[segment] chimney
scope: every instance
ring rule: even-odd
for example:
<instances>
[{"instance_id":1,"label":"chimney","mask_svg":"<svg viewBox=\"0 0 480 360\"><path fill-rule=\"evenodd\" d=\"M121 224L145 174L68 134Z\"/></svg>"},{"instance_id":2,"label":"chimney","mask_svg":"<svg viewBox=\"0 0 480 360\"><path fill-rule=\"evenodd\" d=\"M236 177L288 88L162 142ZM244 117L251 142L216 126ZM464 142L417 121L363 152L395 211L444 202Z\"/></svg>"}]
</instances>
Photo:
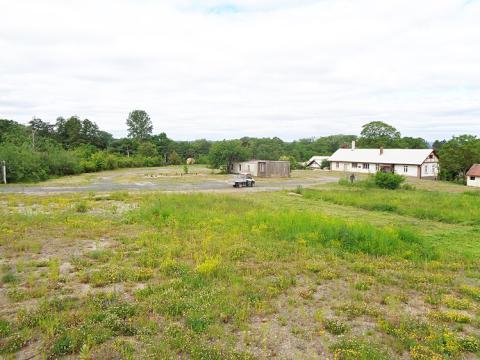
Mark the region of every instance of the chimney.
<instances>
[{"instance_id":1,"label":"chimney","mask_svg":"<svg viewBox=\"0 0 480 360\"><path fill-rule=\"evenodd\" d=\"M384 151L384 149L382 145L380 148L380 155L383 155Z\"/></svg>"},{"instance_id":2,"label":"chimney","mask_svg":"<svg viewBox=\"0 0 480 360\"><path fill-rule=\"evenodd\" d=\"M352 141L351 150L355 150L356 146L356 144L355 140Z\"/></svg>"}]
</instances>

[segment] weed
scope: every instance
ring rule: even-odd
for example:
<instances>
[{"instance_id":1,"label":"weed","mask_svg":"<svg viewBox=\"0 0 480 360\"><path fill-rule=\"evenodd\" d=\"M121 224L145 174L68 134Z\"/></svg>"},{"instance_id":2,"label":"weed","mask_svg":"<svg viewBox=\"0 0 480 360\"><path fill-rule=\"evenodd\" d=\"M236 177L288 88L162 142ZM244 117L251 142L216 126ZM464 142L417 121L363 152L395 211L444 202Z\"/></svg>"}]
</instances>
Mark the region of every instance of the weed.
<instances>
[{"instance_id":1,"label":"weed","mask_svg":"<svg viewBox=\"0 0 480 360\"><path fill-rule=\"evenodd\" d=\"M9 283L16 283L17 281L17 277L14 273L10 272L8 272L2 276L1 281L6 284Z\"/></svg>"},{"instance_id":2,"label":"weed","mask_svg":"<svg viewBox=\"0 0 480 360\"><path fill-rule=\"evenodd\" d=\"M85 213L89 210L89 206L87 202L85 201L79 201L81 202L77 202L74 206L75 211L78 213Z\"/></svg>"},{"instance_id":3,"label":"weed","mask_svg":"<svg viewBox=\"0 0 480 360\"><path fill-rule=\"evenodd\" d=\"M466 295L470 297L475 300L480 302L480 288L466 285L464 285L459 289L461 293Z\"/></svg>"},{"instance_id":4,"label":"weed","mask_svg":"<svg viewBox=\"0 0 480 360\"><path fill-rule=\"evenodd\" d=\"M209 258L211 259L207 259L196 267L196 271L202 275L207 276L213 276L217 274L218 274L220 267L220 260L217 258Z\"/></svg>"},{"instance_id":5,"label":"weed","mask_svg":"<svg viewBox=\"0 0 480 360\"><path fill-rule=\"evenodd\" d=\"M9 335L10 335L12 329L10 323L3 319L0 319L0 338L3 338Z\"/></svg>"},{"instance_id":6,"label":"weed","mask_svg":"<svg viewBox=\"0 0 480 360\"><path fill-rule=\"evenodd\" d=\"M451 295L448 295L443 297L443 301L442 301L448 308L460 310L465 310L469 309L473 306L471 302L467 299L462 298L458 298Z\"/></svg>"},{"instance_id":7,"label":"weed","mask_svg":"<svg viewBox=\"0 0 480 360\"><path fill-rule=\"evenodd\" d=\"M325 329L326 330L330 333L334 335L340 335L346 333L349 329L348 325L344 323L339 320L331 319L327 319L323 321L323 325Z\"/></svg>"},{"instance_id":8,"label":"weed","mask_svg":"<svg viewBox=\"0 0 480 360\"><path fill-rule=\"evenodd\" d=\"M379 315L379 312L365 303L358 304L354 303L348 303L338 307L338 311L346 315L349 320L353 319L363 315L372 316L374 317Z\"/></svg>"},{"instance_id":9,"label":"weed","mask_svg":"<svg viewBox=\"0 0 480 360\"><path fill-rule=\"evenodd\" d=\"M370 289L370 284L367 282L356 282L354 285L355 290L366 291Z\"/></svg>"},{"instance_id":10,"label":"weed","mask_svg":"<svg viewBox=\"0 0 480 360\"><path fill-rule=\"evenodd\" d=\"M379 350L369 342L364 341L357 339L345 339L338 342L331 346L331 350L333 351L333 356L334 360L386 360L392 358L380 350Z\"/></svg>"},{"instance_id":11,"label":"weed","mask_svg":"<svg viewBox=\"0 0 480 360\"><path fill-rule=\"evenodd\" d=\"M436 320L447 322L468 323L472 321L471 317L462 313L451 311L432 311L429 313L429 317Z\"/></svg>"},{"instance_id":12,"label":"weed","mask_svg":"<svg viewBox=\"0 0 480 360\"><path fill-rule=\"evenodd\" d=\"M294 193L298 194L299 195L303 195L304 191L304 189L302 185L298 185L295 189Z\"/></svg>"}]
</instances>

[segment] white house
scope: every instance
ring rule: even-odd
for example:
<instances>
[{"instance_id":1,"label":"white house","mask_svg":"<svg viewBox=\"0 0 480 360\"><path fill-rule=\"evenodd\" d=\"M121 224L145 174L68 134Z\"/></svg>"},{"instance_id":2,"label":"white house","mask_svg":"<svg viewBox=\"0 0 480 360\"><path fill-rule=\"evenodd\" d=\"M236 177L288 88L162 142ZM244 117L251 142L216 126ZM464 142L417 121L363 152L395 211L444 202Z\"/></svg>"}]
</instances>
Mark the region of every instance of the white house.
<instances>
[{"instance_id":1,"label":"white house","mask_svg":"<svg viewBox=\"0 0 480 360\"><path fill-rule=\"evenodd\" d=\"M307 168L316 169L320 169L323 161L326 160L328 161L329 157L330 156L313 156L306 162L304 164Z\"/></svg>"},{"instance_id":2,"label":"white house","mask_svg":"<svg viewBox=\"0 0 480 360\"><path fill-rule=\"evenodd\" d=\"M474 164L469 170L466 175L467 175L467 186L480 187L480 164Z\"/></svg>"},{"instance_id":3,"label":"white house","mask_svg":"<svg viewBox=\"0 0 480 360\"><path fill-rule=\"evenodd\" d=\"M342 171L371 174L381 171L393 172L401 175L426 179L436 179L439 171L439 160L436 152L432 149L355 149L355 142L352 142L352 149L339 149L329 158L331 171Z\"/></svg>"}]
</instances>

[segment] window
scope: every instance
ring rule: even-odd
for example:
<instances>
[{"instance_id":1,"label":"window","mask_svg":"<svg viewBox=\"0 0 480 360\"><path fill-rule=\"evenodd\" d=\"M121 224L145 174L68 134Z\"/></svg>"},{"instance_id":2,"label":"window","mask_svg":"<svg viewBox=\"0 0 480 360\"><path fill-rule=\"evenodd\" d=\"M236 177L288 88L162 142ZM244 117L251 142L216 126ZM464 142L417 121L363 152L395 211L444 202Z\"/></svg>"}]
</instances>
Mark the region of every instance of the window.
<instances>
[{"instance_id":1,"label":"window","mask_svg":"<svg viewBox=\"0 0 480 360\"><path fill-rule=\"evenodd\" d=\"M359 165L355 162L353 163L352 164L352 168L357 168L358 166Z\"/></svg>"},{"instance_id":2,"label":"window","mask_svg":"<svg viewBox=\"0 0 480 360\"><path fill-rule=\"evenodd\" d=\"M433 154L430 154L429 157L431 159L433 159Z\"/></svg>"},{"instance_id":3,"label":"window","mask_svg":"<svg viewBox=\"0 0 480 360\"><path fill-rule=\"evenodd\" d=\"M380 165L379 164L375 164L375 170L378 171L380 170Z\"/></svg>"},{"instance_id":4,"label":"window","mask_svg":"<svg viewBox=\"0 0 480 360\"><path fill-rule=\"evenodd\" d=\"M363 163L363 169L369 170L367 169L369 169L369 165L371 164L367 163Z\"/></svg>"},{"instance_id":5,"label":"window","mask_svg":"<svg viewBox=\"0 0 480 360\"><path fill-rule=\"evenodd\" d=\"M250 165L247 165L247 171L250 172Z\"/></svg>"},{"instance_id":6,"label":"window","mask_svg":"<svg viewBox=\"0 0 480 360\"><path fill-rule=\"evenodd\" d=\"M424 169L425 174L428 173L428 165L426 165L425 164Z\"/></svg>"},{"instance_id":7,"label":"window","mask_svg":"<svg viewBox=\"0 0 480 360\"><path fill-rule=\"evenodd\" d=\"M260 172L265 172L265 163L259 163Z\"/></svg>"},{"instance_id":8,"label":"window","mask_svg":"<svg viewBox=\"0 0 480 360\"><path fill-rule=\"evenodd\" d=\"M475 176L472 176L471 175L470 180L474 181L475 180Z\"/></svg>"},{"instance_id":9,"label":"window","mask_svg":"<svg viewBox=\"0 0 480 360\"><path fill-rule=\"evenodd\" d=\"M239 165L239 171L243 170L242 169L242 165L240 163Z\"/></svg>"},{"instance_id":10,"label":"window","mask_svg":"<svg viewBox=\"0 0 480 360\"><path fill-rule=\"evenodd\" d=\"M336 162L336 167L338 170L339 166L339 162Z\"/></svg>"},{"instance_id":11,"label":"window","mask_svg":"<svg viewBox=\"0 0 480 360\"><path fill-rule=\"evenodd\" d=\"M404 165L403 173L404 171L404 173L408 173L408 165Z\"/></svg>"}]
</instances>

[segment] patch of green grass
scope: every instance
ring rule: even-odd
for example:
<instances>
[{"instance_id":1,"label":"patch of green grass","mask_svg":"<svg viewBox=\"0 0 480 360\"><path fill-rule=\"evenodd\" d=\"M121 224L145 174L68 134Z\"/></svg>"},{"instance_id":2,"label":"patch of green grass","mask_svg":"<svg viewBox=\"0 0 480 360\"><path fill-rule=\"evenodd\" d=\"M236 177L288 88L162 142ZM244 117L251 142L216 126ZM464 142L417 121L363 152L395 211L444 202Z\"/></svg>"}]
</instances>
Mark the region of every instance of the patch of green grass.
<instances>
[{"instance_id":1,"label":"patch of green grass","mask_svg":"<svg viewBox=\"0 0 480 360\"><path fill-rule=\"evenodd\" d=\"M1 279L2 283L7 284L9 284L17 282L17 277L14 273L10 272L8 272L4 274Z\"/></svg>"},{"instance_id":2,"label":"patch of green grass","mask_svg":"<svg viewBox=\"0 0 480 360\"><path fill-rule=\"evenodd\" d=\"M367 189L347 188L340 190L328 190L330 191L307 189L304 194L304 198L315 200L321 200L337 204L357 207L373 211L381 211L394 212L403 215L412 216L421 219L427 219L449 223L455 223L480 224L480 208L474 204L478 204L477 196L473 196L468 193L450 193L420 190L416 191L397 190L393 191L378 189Z\"/></svg>"},{"instance_id":3,"label":"patch of green grass","mask_svg":"<svg viewBox=\"0 0 480 360\"><path fill-rule=\"evenodd\" d=\"M7 336L11 333L11 326L9 322L3 319L0 319L0 338L3 338Z\"/></svg>"}]
</instances>

